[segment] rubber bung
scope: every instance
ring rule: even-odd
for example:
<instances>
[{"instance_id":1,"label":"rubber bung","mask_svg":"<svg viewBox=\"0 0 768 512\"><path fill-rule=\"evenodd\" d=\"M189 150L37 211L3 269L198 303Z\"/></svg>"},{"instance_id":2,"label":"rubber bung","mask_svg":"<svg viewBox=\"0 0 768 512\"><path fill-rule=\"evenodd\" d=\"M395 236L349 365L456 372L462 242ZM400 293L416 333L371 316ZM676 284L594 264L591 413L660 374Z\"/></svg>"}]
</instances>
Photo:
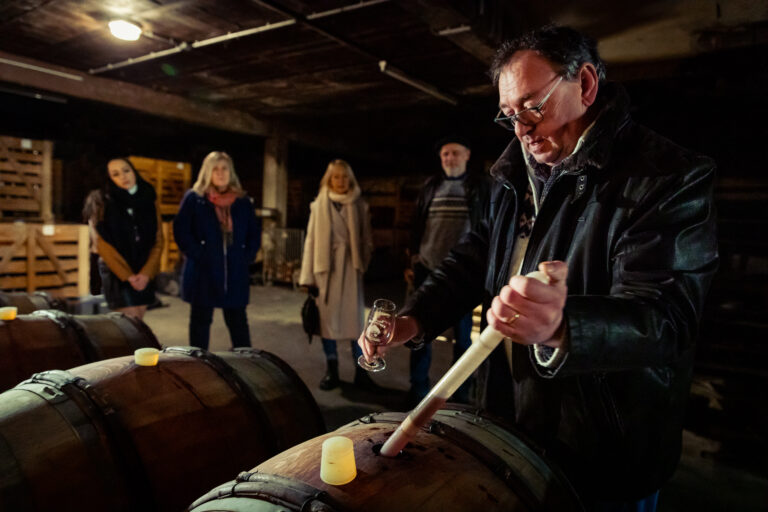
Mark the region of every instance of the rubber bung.
<instances>
[{"instance_id":1,"label":"rubber bung","mask_svg":"<svg viewBox=\"0 0 768 512\"><path fill-rule=\"evenodd\" d=\"M343 485L352 481L356 476L356 467L353 441L347 437L341 436L334 436L325 440L322 445L322 449L320 475L321 480L330 485Z\"/></svg>"},{"instance_id":2,"label":"rubber bung","mask_svg":"<svg viewBox=\"0 0 768 512\"><path fill-rule=\"evenodd\" d=\"M142 366L155 366L158 364L160 351L155 348L142 348L135 350L134 355L135 364Z\"/></svg>"}]
</instances>

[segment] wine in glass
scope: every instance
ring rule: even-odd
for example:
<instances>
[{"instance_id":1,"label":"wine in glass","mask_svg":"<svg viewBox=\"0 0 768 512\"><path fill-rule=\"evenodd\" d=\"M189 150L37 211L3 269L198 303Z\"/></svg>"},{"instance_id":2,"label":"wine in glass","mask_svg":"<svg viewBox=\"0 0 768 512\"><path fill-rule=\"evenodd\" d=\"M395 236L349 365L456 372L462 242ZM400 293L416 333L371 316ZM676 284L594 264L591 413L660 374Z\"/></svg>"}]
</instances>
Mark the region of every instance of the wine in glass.
<instances>
[{"instance_id":1,"label":"wine in glass","mask_svg":"<svg viewBox=\"0 0 768 512\"><path fill-rule=\"evenodd\" d=\"M385 299L377 299L374 303L369 314L366 328L364 333L366 341L374 345L386 345L393 338L396 315L396 305L392 301ZM358 365L365 370L372 372L383 371L386 367L386 362L378 354L370 364L362 354L358 359Z\"/></svg>"}]
</instances>

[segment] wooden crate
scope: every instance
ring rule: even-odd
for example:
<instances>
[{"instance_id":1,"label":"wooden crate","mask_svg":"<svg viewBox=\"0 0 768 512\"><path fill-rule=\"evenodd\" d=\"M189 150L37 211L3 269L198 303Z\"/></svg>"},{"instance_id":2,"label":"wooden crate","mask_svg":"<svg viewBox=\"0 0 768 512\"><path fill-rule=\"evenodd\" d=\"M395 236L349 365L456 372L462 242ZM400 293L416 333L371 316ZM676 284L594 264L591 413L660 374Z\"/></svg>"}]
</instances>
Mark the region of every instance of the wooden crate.
<instances>
[{"instance_id":1,"label":"wooden crate","mask_svg":"<svg viewBox=\"0 0 768 512\"><path fill-rule=\"evenodd\" d=\"M90 267L88 225L62 225L30 223L18 221L13 223L0 223L0 291L25 291L29 293L38 290L43 290L57 297L78 297L88 295Z\"/></svg>"},{"instance_id":2,"label":"wooden crate","mask_svg":"<svg viewBox=\"0 0 768 512\"><path fill-rule=\"evenodd\" d=\"M164 238L163 249L161 254L160 267L160 272L173 272L181 256L179 249L173 237L173 229L172 222L162 222L162 230Z\"/></svg>"},{"instance_id":3,"label":"wooden crate","mask_svg":"<svg viewBox=\"0 0 768 512\"><path fill-rule=\"evenodd\" d=\"M191 164L183 162L177 162L129 155L129 159L140 175L154 187L159 198L160 210L161 215L172 215L177 213L183 194L191 187Z\"/></svg>"},{"instance_id":4,"label":"wooden crate","mask_svg":"<svg viewBox=\"0 0 768 512\"><path fill-rule=\"evenodd\" d=\"M12 219L41 220L48 222L52 220L52 163L53 143L49 141L25 139L5 136L0 136L0 218Z\"/></svg>"}]
</instances>

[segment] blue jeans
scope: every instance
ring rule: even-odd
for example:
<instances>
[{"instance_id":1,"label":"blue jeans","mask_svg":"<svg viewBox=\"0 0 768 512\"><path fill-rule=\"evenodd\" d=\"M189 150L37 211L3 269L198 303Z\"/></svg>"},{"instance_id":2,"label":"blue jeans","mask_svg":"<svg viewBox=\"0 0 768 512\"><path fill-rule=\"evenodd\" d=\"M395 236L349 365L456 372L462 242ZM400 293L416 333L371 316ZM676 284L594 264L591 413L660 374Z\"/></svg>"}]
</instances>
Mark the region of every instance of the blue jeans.
<instances>
[{"instance_id":1,"label":"blue jeans","mask_svg":"<svg viewBox=\"0 0 768 512\"><path fill-rule=\"evenodd\" d=\"M189 326L189 345L208 350L209 345L210 327L212 321L214 308L206 306L192 304L191 308ZM251 343L245 307L239 308L222 308L225 321L229 331L232 344L233 347L250 347Z\"/></svg>"},{"instance_id":2,"label":"blue jeans","mask_svg":"<svg viewBox=\"0 0 768 512\"><path fill-rule=\"evenodd\" d=\"M322 338L322 346L327 360L338 360L337 345L336 340ZM362 355L362 350L357 343L356 339L350 340L354 362L357 363L357 359Z\"/></svg>"},{"instance_id":3,"label":"blue jeans","mask_svg":"<svg viewBox=\"0 0 768 512\"><path fill-rule=\"evenodd\" d=\"M598 502L593 509L589 509L593 512L655 512L657 507L659 491L656 492L643 499L633 502Z\"/></svg>"},{"instance_id":4,"label":"blue jeans","mask_svg":"<svg viewBox=\"0 0 768 512\"><path fill-rule=\"evenodd\" d=\"M430 391L429 370L431 363L432 348L431 343L427 343L421 349L411 351L410 358L410 372L411 392L415 398L421 399ZM456 341L453 347L453 363L471 346L472 312L468 312L453 327ZM467 380L455 391L454 398L459 401L468 401L469 380Z\"/></svg>"}]
</instances>

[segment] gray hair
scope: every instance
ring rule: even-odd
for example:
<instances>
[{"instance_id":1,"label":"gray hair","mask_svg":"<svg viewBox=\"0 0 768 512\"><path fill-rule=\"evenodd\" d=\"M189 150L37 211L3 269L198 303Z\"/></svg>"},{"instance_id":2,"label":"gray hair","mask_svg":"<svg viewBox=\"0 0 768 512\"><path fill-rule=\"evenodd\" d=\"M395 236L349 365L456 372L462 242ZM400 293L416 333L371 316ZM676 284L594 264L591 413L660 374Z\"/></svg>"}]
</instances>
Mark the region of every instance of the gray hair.
<instances>
[{"instance_id":1,"label":"gray hair","mask_svg":"<svg viewBox=\"0 0 768 512\"><path fill-rule=\"evenodd\" d=\"M531 50L550 61L558 68L561 75L567 80L574 80L583 63L590 63L594 65L597 71L599 83L605 82L606 78L605 66L598 53L596 42L591 38L571 28L554 25L547 25L522 35L515 39L504 42L497 51L489 72L494 85L498 87L499 77L503 69L517 52L525 50Z\"/></svg>"}]
</instances>

